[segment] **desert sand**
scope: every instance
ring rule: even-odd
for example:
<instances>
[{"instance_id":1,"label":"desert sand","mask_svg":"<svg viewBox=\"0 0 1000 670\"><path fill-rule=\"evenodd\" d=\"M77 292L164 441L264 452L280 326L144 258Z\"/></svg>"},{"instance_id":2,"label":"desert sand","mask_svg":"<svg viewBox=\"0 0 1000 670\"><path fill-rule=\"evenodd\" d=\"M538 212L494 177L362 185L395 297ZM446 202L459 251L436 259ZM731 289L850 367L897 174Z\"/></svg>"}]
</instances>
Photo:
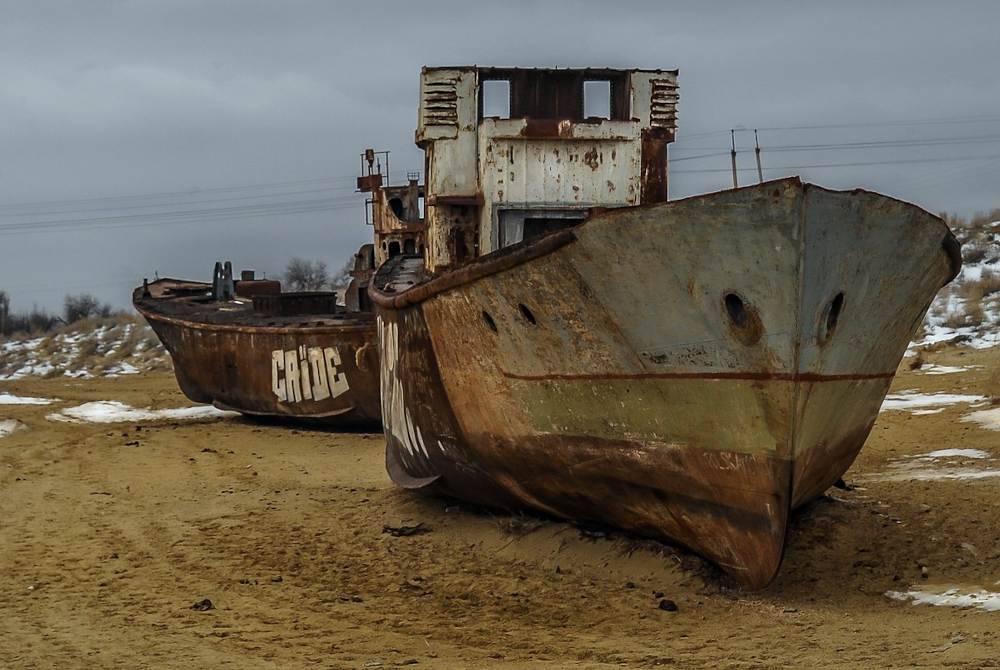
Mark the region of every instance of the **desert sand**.
<instances>
[{"instance_id":1,"label":"desert sand","mask_svg":"<svg viewBox=\"0 0 1000 670\"><path fill-rule=\"evenodd\" d=\"M50 405L0 404L0 418L10 430L0 440L0 668L382 668L831 667L1000 667L1000 611L989 611L989 594L1000 591L1000 431L962 417L998 407L986 401L949 403L934 413L884 411L846 480L854 490L833 489L795 516L783 569L768 590L748 594L695 555L649 540L527 515L511 515L395 489L384 472L382 435L337 434L234 417L141 420L107 424L52 421L46 416L90 401L116 400L138 408L188 407L169 372L93 380L39 379L0 383L0 391L19 397L59 398ZM892 390L997 397L1000 350L946 349L923 356L933 365L964 369L938 374L901 367ZM889 598L887 592L943 593L950 588L958 595L985 592L979 607L936 606ZM944 449L964 450L921 459L915 457ZM668 599L677 611L659 608Z\"/></svg>"}]
</instances>

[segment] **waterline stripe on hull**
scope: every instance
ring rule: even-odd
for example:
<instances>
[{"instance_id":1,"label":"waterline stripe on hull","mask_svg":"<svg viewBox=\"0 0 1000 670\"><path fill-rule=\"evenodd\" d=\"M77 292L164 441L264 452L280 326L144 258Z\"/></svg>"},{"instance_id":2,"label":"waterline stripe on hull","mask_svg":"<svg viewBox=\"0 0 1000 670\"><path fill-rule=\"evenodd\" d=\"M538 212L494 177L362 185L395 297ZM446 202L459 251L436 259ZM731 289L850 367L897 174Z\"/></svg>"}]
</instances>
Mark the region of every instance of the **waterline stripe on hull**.
<instances>
[{"instance_id":1,"label":"waterline stripe on hull","mask_svg":"<svg viewBox=\"0 0 1000 670\"><path fill-rule=\"evenodd\" d=\"M859 374L780 373L756 372L685 372L639 373L575 374L524 375L501 370L503 376L510 379L532 381L577 380L584 381L607 380L674 379L703 379L769 381L814 382L856 381L894 378L895 372Z\"/></svg>"}]
</instances>

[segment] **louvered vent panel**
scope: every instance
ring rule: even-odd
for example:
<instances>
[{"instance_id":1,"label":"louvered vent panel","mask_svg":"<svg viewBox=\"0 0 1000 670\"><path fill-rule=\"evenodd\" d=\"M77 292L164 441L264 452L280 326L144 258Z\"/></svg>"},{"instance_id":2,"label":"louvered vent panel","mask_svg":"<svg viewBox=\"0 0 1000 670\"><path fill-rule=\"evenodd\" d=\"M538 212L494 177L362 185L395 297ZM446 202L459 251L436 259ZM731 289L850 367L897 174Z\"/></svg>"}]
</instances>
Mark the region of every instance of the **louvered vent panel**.
<instances>
[{"instance_id":1,"label":"louvered vent panel","mask_svg":"<svg viewBox=\"0 0 1000 670\"><path fill-rule=\"evenodd\" d=\"M425 83L422 102L424 126L448 126L458 128L458 103L456 86L457 80L452 78L435 81L430 81Z\"/></svg>"},{"instance_id":2,"label":"louvered vent panel","mask_svg":"<svg viewBox=\"0 0 1000 670\"><path fill-rule=\"evenodd\" d=\"M652 127L675 128L677 121L676 109L679 97L677 84L673 81L665 79L652 79L651 84L650 109L650 122Z\"/></svg>"}]
</instances>

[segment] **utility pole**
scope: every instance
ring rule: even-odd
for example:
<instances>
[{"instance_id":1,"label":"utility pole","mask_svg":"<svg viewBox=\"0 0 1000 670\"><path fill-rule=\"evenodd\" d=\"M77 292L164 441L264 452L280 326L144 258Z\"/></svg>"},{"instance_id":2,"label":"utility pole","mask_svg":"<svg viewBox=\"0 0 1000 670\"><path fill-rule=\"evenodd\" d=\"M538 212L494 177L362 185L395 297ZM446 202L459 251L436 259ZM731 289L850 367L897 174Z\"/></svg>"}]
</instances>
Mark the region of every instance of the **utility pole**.
<instances>
[{"instance_id":1,"label":"utility pole","mask_svg":"<svg viewBox=\"0 0 1000 670\"><path fill-rule=\"evenodd\" d=\"M758 173L759 183L763 182L762 168L761 161L761 151L758 140L757 129L754 129L755 145L755 152L757 169Z\"/></svg>"},{"instance_id":2,"label":"utility pole","mask_svg":"<svg viewBox=\"0 0 1000 670\"><path fill-rule=\"evenodd\" d=\"M731 161L732 169L733 189L737 189L738 187L735 141L735 133L734 129L731 129Z\"/></svg>"}]
</instances>

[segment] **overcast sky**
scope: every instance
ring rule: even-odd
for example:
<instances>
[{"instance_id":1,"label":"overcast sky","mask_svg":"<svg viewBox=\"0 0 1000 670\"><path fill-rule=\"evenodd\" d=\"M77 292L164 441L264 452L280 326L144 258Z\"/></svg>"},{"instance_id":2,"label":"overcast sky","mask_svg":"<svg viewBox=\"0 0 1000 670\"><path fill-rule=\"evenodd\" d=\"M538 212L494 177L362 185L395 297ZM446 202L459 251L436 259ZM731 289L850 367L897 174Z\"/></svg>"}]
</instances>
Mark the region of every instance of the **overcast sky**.
<instances>
[{"instance_id":1,"label":"overcast sky","mask_svg":"<svg viewBox=\"0 0 1000 670\"><path fill-rule=\"evenodd\" d=\"M293 2L125 0L0 0L0 287L12 295L14 308L59 308L65 293L90 292L117 305L127 305L131 287L152 274L208 279L216 258L277 274L291 256L321 259L336 269L372 234L363 221L362 197L351 193L360 151L369 146L392 151L391 167L398 176L423 164L412 142L416 119L419 68L425 64L653 67L680 69L680 130L671 152L671 198L727 187L729 127L759 128L767 178L792 173L831 187L862 186L915 202L933 211L973 212L1000 206L1000 2L592 2ZM740 150L752 147L752 133L739 133ZM752 168L752 153L740 153L740 167Z\"/></svg>"}]
</instances>

